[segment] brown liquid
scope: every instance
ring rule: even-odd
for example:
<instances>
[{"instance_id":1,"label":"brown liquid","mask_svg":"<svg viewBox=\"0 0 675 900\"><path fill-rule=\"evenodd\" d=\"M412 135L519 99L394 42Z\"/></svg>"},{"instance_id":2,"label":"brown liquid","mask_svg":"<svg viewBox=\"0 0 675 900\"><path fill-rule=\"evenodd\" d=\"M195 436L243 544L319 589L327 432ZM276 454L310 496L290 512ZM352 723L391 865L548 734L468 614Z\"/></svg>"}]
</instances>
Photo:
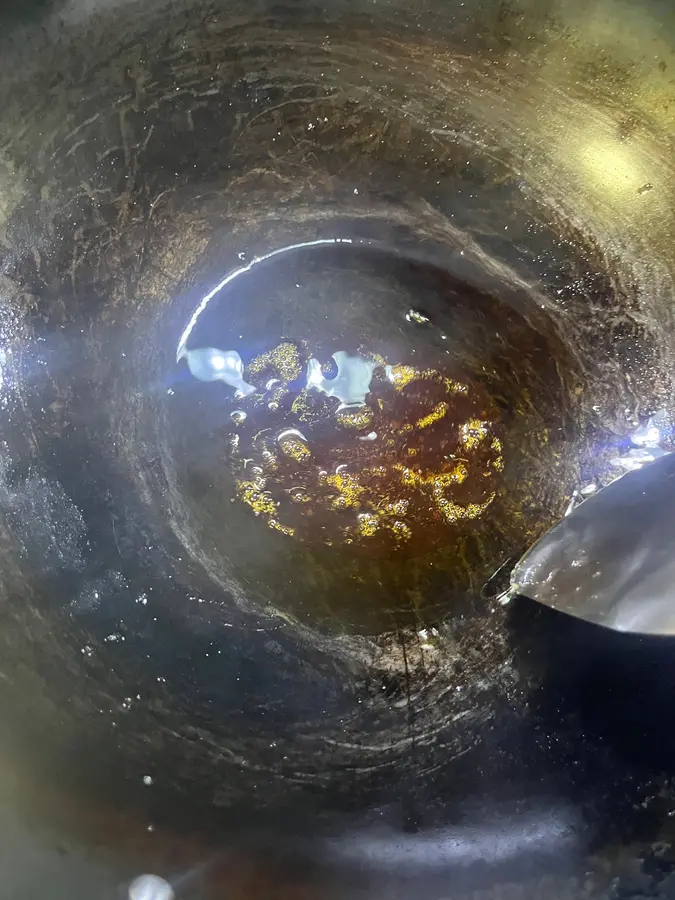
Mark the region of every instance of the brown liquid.
<instances>
[{"instance_id":1,"label":"brown liquid","mask_svg":"<svg viewBox=\"0 0 675 900\"><path fill-rule=\"evenodd\" d=\"M308 389L288 387L302 370L301 351L287 341L252 361L247 376L271 386L263 398L253 398L253 410L230 438L229 460L234 470L238 497L272 528L305 543L331 545L348 544L369 554L386 555L394 550L416 555L448 540L454 529L481 516L495 499L503 466L497 409L478 385L462 383L439 369L386 364L380 357L364 407L340 409L338 400Z\"/></svg>"}]
</instances>

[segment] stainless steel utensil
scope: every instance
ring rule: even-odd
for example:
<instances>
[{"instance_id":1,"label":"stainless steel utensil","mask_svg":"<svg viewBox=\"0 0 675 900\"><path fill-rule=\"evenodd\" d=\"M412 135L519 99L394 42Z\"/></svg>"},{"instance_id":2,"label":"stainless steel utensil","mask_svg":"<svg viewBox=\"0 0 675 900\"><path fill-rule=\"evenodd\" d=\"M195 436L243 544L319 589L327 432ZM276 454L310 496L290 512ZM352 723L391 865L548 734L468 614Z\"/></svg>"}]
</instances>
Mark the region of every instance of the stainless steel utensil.
<instances>
[{"instance_id":1,"label":"stainless steel utensil","mask_svg":"<svg viewBox=\"0 0 675 900\"><path fill-rule=\"evenodd\" d=\"M582 619L622 631L662 635L675 635L675 454L668 454L636 470L627 473L587 499L544 535L518 563L511 576L511 593L517 592L534 600Z\"/></svg>"}]
</instances>

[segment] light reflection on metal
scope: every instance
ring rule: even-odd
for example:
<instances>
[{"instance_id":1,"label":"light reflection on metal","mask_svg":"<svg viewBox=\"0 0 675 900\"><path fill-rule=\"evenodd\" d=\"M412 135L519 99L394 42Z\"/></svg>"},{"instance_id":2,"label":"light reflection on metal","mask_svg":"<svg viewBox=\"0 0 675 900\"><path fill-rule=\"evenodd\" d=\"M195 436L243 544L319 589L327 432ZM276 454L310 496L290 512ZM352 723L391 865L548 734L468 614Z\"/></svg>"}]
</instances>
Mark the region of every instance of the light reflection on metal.
<instances>
[{"instance_id":1,"label":"light reflection on metal","mask_svg":"<svg viewBox=\"0 0 675 900\"><path fill-rule=\"evenodd\" d=\"M666 452L661 445L668 435L669 427L668 415L666 410L659 410L650 417L645 425L635 431L630 437L631 447L626 454L616 456L610 460L610 464L625 471L633 471L658 458L664 456Z\"/></svg>"},{"instance_id":2,"label":"light reflection on metal","mask_svg":"<svg viewBox=\"0 0 675 900\"><path fill-rule=\"evenodd\" d=\"M659 429L654 426L648 426L634 433L631 438L632 443L638 446L643 446L647 447L652 446L659 446L661 439L661 434Z\"/></svg>"},{"instance_id":3,"label":"light reflection on metal","mask_svg":"<svg viewBox=\"0 0 675 900\"><path fill-rule=\"evenodd\" d=\"M336 377L328 379L323 374L320 362L314 358L309 359L307 367L307 387L322 392L328 397L336 397L340 402L337 412L346 409L365 406L366 397L370 391L371 382L374 370L378 367L378 362L356 355L350 355L343 351L337 351L332 357L337 367Z\"/></svg>"},{"instance_id":4,"label":"light reflection on metal","mask_svg":"<svg viewBox=\"0 0 675 900\"><path fill-rule=\"evenodd\" d=\"M582 144L580 152L580 160L585 179L592 187L615 194L628 194L632 198L638 193L644 184L649 182L650 172L636 151L629 145L621 142L618 137L596 138L587 144Z\"/></svg>"},{"instance_id":5,"label":"light reflection on metal","mask_svg":"<svg viewBox=\"0 0 675 900\"><path fill-rule=\"evenodd\" d=\"M634 471L640 469L646 464L651 462L665 455L666 451L658 447L642 448L631 450L627 455L613 457L610 461L611 465L624 471Z\"/></svg>"},{"instance_id":6,"label":"light reflection on metal","mask_svg":"<svg viewBox=\"0 0 675 900\"><path fill-rule=\"evenodd\" d=\"M151 874L144 874L134 879L130 884L128 894L129 900L173 900L175 895L171 884L159 876Z\"/></svg>"},{"instance_id":7,"label":"light reflection on metal","mask_svg":"<svg viewBox=\"0 0 675 900\"><path fill-rule=\"evenodd\" d=\"M176 358L178 362L182 357L191 333L199 318L210 302L221 290L244 273L249 272L256 266L273 258L295 251L312 247L331 246L354 243L351 238L318 239L313 241L301 242L279 248L255 258L249 263L228 273L223 279L204 296L193 313L179 340L177 349Z\"/></svg>"},{"instance_id":8,"label":"light reflection on metal","mask_svg":"<svg viewBox=\"0 0 675 900\"><path fill-rule=\"evenodd\" d=\"M672 512L675 483L675 454L662 452L661 458L625 474L594 494L540 539L517 564L511 574L511 591L580 618L618 630L647 634L675 635L675 611L672 588L675 578L672 549L675 533L675 521Z\"/></svg>"},{"instance_id":9,"label":"light reflection on metal","mask_svg":"<svg viewBox=\"0 0 675 900\"><path fill-rule=\"evenodd\" d=\"M235 389L235 396L244 397L254 393L256 388L243 380L244 365L238 352L233 350L225 351L210 347L191 350L183 349L181 358L185 358L192 375L199 380L205 382L221 381Z\"/></svg>"},{"instance_id":10,"label":"light reflection on metal","mask_svg":"<svg viewBox=\"0 0 675 900\"><path fill-rule=\"evenodd\" d=\"M385 831L361 832L329 841L326 850L329 857L345 862L363 865L370 869L393 871L410 868L431 869L448 865L501 862L532 852L558 853L572 841L576 818L569 809L554 809L547 812L493 819L488 825L452 828L412 835Z\"/></svg>"}]
</instances>

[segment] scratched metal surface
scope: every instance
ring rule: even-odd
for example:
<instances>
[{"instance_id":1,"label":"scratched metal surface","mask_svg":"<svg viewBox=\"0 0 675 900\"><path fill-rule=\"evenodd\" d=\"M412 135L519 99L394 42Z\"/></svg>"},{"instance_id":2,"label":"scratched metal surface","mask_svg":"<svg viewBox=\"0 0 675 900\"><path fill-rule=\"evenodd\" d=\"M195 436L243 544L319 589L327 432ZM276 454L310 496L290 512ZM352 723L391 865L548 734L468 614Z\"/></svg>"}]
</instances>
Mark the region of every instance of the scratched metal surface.
<instances>
[{"instance_id":1,"label":"scratched metal surface","mask_svg":"<svg viewBox=\"0 0 675 900\"><path fill-rule=\"evenodd\" d=\"M3 897L125 896L130 877L153 870L174 882L178 896L322 895L575 897L672 896L673 740L671 717L675 668L671 645L602 632L522 603L504 609L480 589L490 573L555 519L577 486L597 475L644 414L672 405L673 300L673 14L664 8L623 3L370 3L346 0L329 4L102 2L7 6L0 78L1 589L0 737L5 787ZM230 496L222 446L211 434L221 395L189 393L174 363L178 339L203 295L229 272L274 248L339 237L380 247L416 263L417 281L390 265L345 263L345 254L300 264L303 289L277 267L243 286L205 327L216 329L252 308L273 321L272 285L285 323L318 340L326 321L349 322L373 350L384 340L426 354L425 333L392 326L387 310L423 305L474 376L488 357L507 428L504 502L464 553L398 562L325 554L281 541ZM441 303L440 269L452 276L455 314Z\"/></svg>"}]
</instances>

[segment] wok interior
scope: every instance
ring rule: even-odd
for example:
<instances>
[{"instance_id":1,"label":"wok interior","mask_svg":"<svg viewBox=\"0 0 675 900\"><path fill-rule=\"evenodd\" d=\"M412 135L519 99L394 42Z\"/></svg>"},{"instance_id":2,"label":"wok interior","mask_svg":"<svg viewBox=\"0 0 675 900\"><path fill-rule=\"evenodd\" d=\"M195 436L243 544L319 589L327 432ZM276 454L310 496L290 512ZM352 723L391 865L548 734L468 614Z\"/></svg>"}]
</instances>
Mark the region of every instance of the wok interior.
<instances>
[{"instance_id":1,"label":"wok interior","mask_svg":"<svg viewBox=\"0 0 675 900\"><path fill-rule=\"evenodd\" d=\"M315 821L387 806L392 823L429 827L493 792L507 803L545 777L555 798L584 805L591 773L602 768L587 829L618 802L608 783L632 784L634 771L611 715L579 722L595 702L574 704L606 652L620 672L625 658L580 628L522 605L514 612L481 597L481 587L506 559L518 554L562 514L572 492L588 478L601 478L631 429L654 409L672 408L673 155L668 31L630 6L400 8L192 5L129 4L51 10L42 29L21 25L4 51L0 168L2 231L2 593L3 714L10 725L5 751L40 783L59 782L79 800L73 831L119 802L137 834L163 823L179 831L282 817L300 832ZM367 426L339 431L337 401L314 390L304 420L293 407L314 357L329 388L340 351L375 366L368 412L393 442L386 452L361 442ZM237 352L257 395L244 403L227 384L195 380L175 350L189 325L191 346ZM262 458L288 429L312 431L317 464ZM340 465L342 443L362 478L356 495L321 481L322 459ZM268 515L231 444L238 434L274 490ZM478 457L462 436L473 420L488 423L493 456ZM641 749L656 806L662 803L669 770ZM669 686L638 658L633 677L656 691L655 717ZM386 367L417 371L418 388L397 394ZM308 494L308 511L282 519L300 487ZM464 465L461 486L435 483ZM58 802L37 804L48 820ZM488 736L499 723L499 752ZM419 425L443 406L439 421Z\"/></svg>"}]
</instances>

